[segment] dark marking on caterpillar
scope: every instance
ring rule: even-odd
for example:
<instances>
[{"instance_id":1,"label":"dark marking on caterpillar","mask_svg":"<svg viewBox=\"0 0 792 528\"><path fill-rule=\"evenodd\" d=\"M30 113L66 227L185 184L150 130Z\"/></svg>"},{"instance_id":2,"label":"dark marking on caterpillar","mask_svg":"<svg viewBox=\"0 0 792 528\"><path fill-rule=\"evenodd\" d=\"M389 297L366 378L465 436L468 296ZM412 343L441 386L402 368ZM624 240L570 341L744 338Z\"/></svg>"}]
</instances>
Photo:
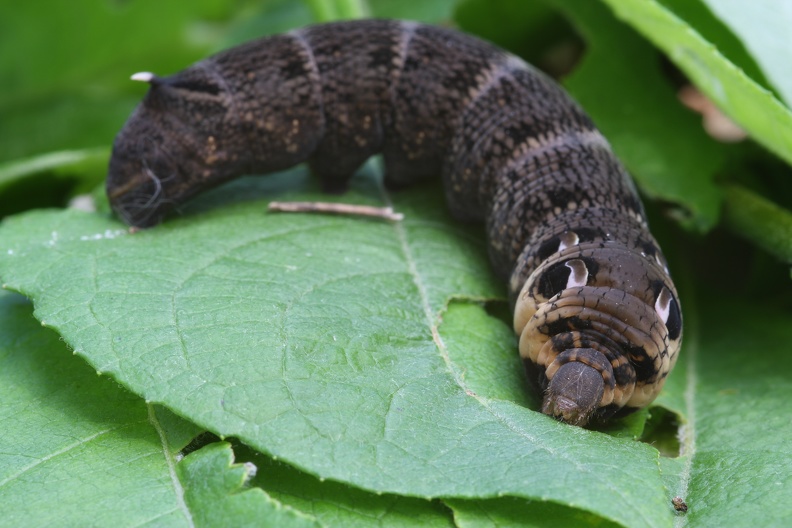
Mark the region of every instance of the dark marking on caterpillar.
<instances>
[{"instance_id":1,"label":"dark marking on caterpillar","mask_svg":"<svg viewBox=\"0 0 792 528\"><path fill-rule=\"evenodd\" d=\"M489 252L495 272L508 281L521 353L530 381L543 396L542 411L577 426L622 415L649 404L656 397L676 360L683 329L677 294L658 245L649 232L643 208L629 176L591 120L557 84L516 57L492 45L456 31L401 21L366 20L314 26L250 42L211 57L164 79L145 72L132 77L149 83L151 88L115 140L107 182L109 201L119 216L132 226L149 227L159 223L167 213L196 194L243 174L267 174L305 161L331 191L343 190L352 174L373 154L383 154L386 186L393 189L440 174L451 213L459 219L485 221Z\"/></svg>"}]
</instances>

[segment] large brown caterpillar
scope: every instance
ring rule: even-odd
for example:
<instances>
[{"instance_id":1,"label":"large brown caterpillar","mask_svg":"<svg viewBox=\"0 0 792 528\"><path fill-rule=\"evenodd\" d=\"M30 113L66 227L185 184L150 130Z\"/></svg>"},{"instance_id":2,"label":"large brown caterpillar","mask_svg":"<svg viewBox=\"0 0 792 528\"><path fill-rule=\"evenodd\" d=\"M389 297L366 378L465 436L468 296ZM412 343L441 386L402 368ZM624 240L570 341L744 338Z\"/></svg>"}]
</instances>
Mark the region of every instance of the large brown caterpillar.
<instances>
[{"instance_id":1,"label":"large brown caterpillar","mask_svg":"<svg viewBox=\"0 0 792 528\"><path fill-rule=\"evenodd\" d=\"M198 193L240 175L274 172L306 161L329 189L342 189L355 170L373 154L382 153L386 170L385 181L391 187L442 174L449 206L456 218L486 220L491 261L498 275L508 278L521 354L531 382L543 393L543 412L578 426L624 414L651 403L661 388L679 353L682 325L677 295L659 247L648 231L644 211L629 176L589 118L558 85L516 57L488 43L451 30L400 21L369 20L319 25L247 43L206 59L168 78L138 73L133 78L151 83L150 90L115 140L106 188L113 209L130 225L144 227L156 225L170 209Z\"/></svg>"}]
</instances>

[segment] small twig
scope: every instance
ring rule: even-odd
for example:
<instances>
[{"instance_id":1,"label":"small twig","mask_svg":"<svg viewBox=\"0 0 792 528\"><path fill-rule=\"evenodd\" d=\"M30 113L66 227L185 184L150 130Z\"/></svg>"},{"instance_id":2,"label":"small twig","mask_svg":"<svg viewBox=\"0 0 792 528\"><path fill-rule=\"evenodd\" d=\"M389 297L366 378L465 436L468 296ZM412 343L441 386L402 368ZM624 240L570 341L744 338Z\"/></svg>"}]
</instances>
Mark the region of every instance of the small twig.
<instances>
[{"instance_id":1,"label":"small twig","mask_svg":"<svg viewBox=\"0 0 792 528\"><path fill-rule=\"evenodd\" d=\"M283 212L300 212L363 216L378 218L396 222L403 220L404 214L394 212L392 207L377 207L360 205L324 202L270 202L268 209L270 211Z\"/></svg>"}]
</instances>

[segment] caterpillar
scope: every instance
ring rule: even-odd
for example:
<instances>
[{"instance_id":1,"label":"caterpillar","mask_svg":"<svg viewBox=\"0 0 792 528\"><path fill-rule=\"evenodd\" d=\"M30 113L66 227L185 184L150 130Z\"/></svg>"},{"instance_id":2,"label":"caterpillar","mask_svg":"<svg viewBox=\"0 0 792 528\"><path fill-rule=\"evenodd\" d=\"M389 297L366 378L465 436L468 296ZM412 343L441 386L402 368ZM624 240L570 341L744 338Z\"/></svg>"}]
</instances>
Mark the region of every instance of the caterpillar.
<instances>
[{"instance_id":1,"label":"caterpillar","mask_svg":"<svg viewBox=\"0 0 792 528\"><path fill-rule=\"evenodd\" d=\"M542 399L542 412L578 427L622 416L649 404L657 396L677 358L682 334L682 319L677 293L660 248L648 230L645 212L630 177L585 112L556 83L521 60L489 43L453 30L404 21L364 20L317 25L253 41L214 55L166 78L143 72L132 77L151 86L114 141L105 188L112 208L128 224L142 228L157 225L170 210L198 193L244 174L267 174L305 162L330 191L342 191L350 177L371 155L382 154L385 184L392 189L441 175L450 212L456 219L485 221L489 255L495 272L508 283L520 353L530 383Z\"/></svg>"}]
</instances>

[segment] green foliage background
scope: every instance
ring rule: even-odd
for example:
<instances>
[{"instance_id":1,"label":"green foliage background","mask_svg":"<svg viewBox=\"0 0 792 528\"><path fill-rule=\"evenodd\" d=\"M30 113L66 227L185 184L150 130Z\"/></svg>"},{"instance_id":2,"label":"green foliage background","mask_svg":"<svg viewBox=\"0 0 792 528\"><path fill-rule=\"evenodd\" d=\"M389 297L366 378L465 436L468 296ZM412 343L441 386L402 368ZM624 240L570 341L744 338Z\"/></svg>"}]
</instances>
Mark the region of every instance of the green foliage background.
<instances>
[{"instance_id":1,"label":"green foliage background","mask_svg":"<svg viewBox=\"0 0 792 528\"><path fill-rule=\"evenodd\" d=\"M609 526L786 526L792 522L792 415L792 320L788 262L792 261L792 146L790 13L781 0L501 0L427 1L77 0L0 3L0 235L0 328L0 525L313 526ZM101 189L112 139L146 88L127 79L135 71L173 72L210 53L252 38L323 20L363 16L405 18L455 26L500 44L557 76L594 118L638 182L682 295L686 336L680 362L654 407L631 419L594 432L566 426L535 412L536 400L525 390L502 288L489 271L481 226L459 226L448 217L437 182L392 194L381 189L376 162L361 172L343 202L394 206L406 220L393 225L352 218L264 214L269 200L328 200L302 167L265 179L246 177L201 197L160 227L132 235L109 213ZM751 135L745 143L723 144L711 138L675 95L688 79ZM100 212L87 213L67 207L72 196L92 192ZM688 503L688 513L675 512L671 500L678 495Z\"/></svg>"}]
</instances>

